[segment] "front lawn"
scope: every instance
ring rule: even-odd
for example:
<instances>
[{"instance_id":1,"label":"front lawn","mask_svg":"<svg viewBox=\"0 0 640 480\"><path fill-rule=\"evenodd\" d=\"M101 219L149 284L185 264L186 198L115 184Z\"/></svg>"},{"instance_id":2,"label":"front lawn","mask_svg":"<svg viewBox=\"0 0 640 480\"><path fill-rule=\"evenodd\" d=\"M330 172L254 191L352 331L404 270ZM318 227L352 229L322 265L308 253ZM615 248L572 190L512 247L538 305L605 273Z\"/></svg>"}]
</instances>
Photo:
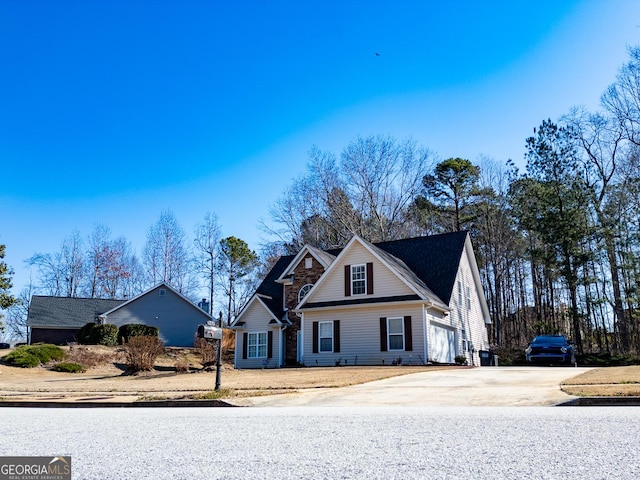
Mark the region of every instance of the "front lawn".
<instances>
[{"instance_id":1,"label":"front lawn","mask_svg":"<svg viewBox=\"0 0 640 480\"><path fill-rule=\"evenodd\" d=\"M564 381L561 386L562 390L569 395L580 396L640 396L640 366L636 365L629 366L611 367L595 369Z\"/></svg>"}]
</instances>

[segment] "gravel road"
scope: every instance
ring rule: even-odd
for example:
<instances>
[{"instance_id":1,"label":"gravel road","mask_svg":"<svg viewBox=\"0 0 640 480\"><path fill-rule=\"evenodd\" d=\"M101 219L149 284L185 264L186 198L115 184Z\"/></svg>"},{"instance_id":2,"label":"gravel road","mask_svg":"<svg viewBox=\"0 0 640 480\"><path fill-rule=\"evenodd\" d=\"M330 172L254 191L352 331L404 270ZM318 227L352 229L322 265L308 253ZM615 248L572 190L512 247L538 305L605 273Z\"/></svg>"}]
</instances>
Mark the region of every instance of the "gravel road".
<instances>
[{"instance_id":1,"label":"gravel road","mask_svg":"<svg viewBox=\"0 0 640 480\"><path fill-rule=\"evenodd\" d=\"M378 407L208 408L38 409L40 408L0 408L0 456L71 455L73 479L463 479L579 479L640 479L640 452L638 448L640 409L632 407Z\"/></svg>"}]
</instances>

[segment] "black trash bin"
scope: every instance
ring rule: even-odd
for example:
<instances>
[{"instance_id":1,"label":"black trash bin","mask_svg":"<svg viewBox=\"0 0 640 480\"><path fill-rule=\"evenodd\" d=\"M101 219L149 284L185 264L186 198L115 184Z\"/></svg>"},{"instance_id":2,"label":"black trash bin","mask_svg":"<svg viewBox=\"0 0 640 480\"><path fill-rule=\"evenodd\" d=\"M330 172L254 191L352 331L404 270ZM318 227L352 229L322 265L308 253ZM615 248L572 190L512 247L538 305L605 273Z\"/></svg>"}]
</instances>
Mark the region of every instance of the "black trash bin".
<instances>
[{"instance_id":1,"label":"black trash bin","mask_svg":"<svg viewBox=\"0 0 640 480\"><path fill-rule=\"evenodd\" d=\"M482 366L494 366L494 356L492 352L483 350L479 350L480 364Z\"/></svg>"}]
</instances>

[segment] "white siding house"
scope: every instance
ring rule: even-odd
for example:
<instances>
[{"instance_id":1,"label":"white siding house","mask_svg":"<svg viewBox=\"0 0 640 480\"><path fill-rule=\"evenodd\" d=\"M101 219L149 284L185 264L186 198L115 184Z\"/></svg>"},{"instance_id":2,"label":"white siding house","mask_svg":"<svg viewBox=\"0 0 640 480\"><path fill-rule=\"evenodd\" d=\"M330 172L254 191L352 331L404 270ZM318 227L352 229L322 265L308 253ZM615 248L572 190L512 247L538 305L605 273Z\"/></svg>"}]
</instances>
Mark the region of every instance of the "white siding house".
<instances>
[{"instance_id":1,"label":"white siding house","mask_svg":"<svg viewBox=\"0 0 640 480\"><path fill-rule=\"evenodd\" d=\"M255 368L264 365L242 353L250 332L271 332L273 359L282 359L280 332L296 327L298 334L297 357L300 364L312 366L453 363L457 356L465 356L469 364L479 365L478 350L488 350L486 325L490 320L470 239L466 231L448 234L372 244L355 235L343 249L329 252L324 259L326 265L306 295L299 299L286 295L287 288L297 291L309 278L299 278L301 270L295 268L303 255L282 258L270 273L233 326L237 331L236 364L237 368ZM272 286L274 278L279 278L280 288Z\"/></svg>"}]
</instances>

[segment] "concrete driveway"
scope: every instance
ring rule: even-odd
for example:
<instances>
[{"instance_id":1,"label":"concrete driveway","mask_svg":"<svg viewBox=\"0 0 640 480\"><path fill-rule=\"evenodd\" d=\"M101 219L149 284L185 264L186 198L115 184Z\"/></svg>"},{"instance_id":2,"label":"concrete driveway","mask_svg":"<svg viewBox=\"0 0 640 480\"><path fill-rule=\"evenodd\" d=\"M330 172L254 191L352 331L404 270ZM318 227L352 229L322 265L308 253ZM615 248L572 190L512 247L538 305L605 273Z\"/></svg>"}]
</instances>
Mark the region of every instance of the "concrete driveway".
<instances>
[{"instance_id":1,"label":"concrete driveway","mask_svg":"<svg viewBox=\"0 0 640 480\"><path fill-rule=\"evenodd\" d=\"M411 374L349 387L314 389L304 390L296 393L239 399L233 403L249 406L380 406L384 405L413 406L529 406L552 405L575 398L563 393L559 386L562 381L590 370L590 368L558 367L484 367L484 368L444 370Z\"/></svg>"}]
</instances>

